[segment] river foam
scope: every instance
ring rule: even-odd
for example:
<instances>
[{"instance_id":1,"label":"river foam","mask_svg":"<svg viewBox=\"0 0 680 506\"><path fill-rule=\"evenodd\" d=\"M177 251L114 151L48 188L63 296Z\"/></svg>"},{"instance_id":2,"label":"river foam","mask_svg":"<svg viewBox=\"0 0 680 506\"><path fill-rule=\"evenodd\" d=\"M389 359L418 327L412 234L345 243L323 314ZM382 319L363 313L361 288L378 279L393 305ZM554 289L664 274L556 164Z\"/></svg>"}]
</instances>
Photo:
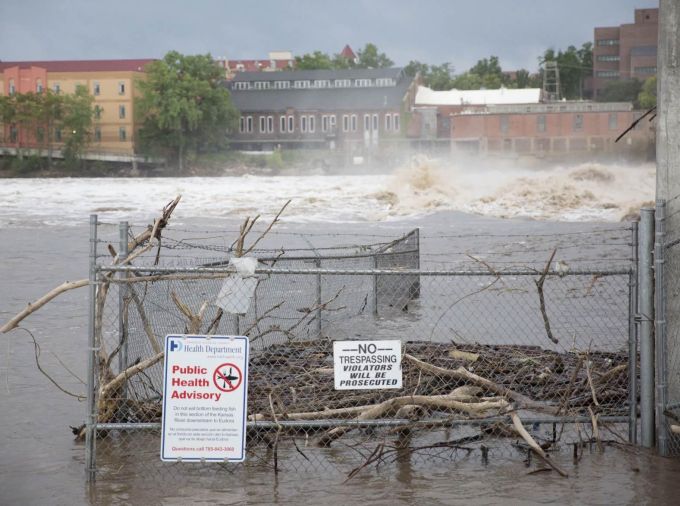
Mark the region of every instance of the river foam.
<instances>
[{"instance_id":1,"label":"river foam","mask_svg":"<svg viewBox=\"0 0 680 506\"><path fill-rule=\"evenodd\" d=\"M148 221L168 201L180 193L184 199L174 215L176 220L192 218L216 219L235 218L256 214L273 215L289 198L293 201L286 212L286 219L295 222L377 222L425 215L438 211L459 211L496 217L525 217L535 219L569 221L620 221L627 213L654 199L654 166L650 164L634 166L590 163L537 170L513 166L485 165L481 162L456 164L419 158L387 175L337 175L162 178L107 178L3 179L0 188L0 227L83 224L90 213L96 213L104 220Z\"/></svg>"}]
</instances>

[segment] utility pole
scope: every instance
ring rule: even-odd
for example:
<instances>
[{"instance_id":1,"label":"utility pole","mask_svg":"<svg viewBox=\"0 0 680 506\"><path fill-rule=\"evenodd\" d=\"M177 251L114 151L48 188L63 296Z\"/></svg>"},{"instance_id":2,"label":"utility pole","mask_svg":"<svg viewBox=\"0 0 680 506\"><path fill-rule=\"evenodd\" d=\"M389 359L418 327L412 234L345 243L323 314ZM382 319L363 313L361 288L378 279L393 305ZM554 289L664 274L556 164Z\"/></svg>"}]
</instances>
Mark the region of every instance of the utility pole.
<instances>
[{"instance_id":1,"label":"utility pole","mask_svg":"<svg viewBox=\"0 0 680 506\"><path fill-rule=\"evenodd\" d=\"M674 244L680 232L680 2L676 0L660 0L659 33L657 65L657 95L656 140L657 177L656 192L657 204L655 257L656 297L656 323L655 327L656 367L657 445L660 455L678 454L678 438L672 435L671 418L665 415L670 411L677 414L680 407L680 359L678 355L680 348L680 293L677 288L680 281L680 244Z\"/></svg>"},{"instance_id":2,"label":"utility pole","mask_svg":"<svg viewBox=\"0 0 680 506\"><path fill-rule=\"evenodd\" d=\"M657 199L664 199L669 200L680 193L680 3L676 0L660 0L657 76L657 117L655 122L657 130L656 154L657 164ZM680 201L669 202L668 215L672 214L680 205Z\"/></svg>"}]
</instances>

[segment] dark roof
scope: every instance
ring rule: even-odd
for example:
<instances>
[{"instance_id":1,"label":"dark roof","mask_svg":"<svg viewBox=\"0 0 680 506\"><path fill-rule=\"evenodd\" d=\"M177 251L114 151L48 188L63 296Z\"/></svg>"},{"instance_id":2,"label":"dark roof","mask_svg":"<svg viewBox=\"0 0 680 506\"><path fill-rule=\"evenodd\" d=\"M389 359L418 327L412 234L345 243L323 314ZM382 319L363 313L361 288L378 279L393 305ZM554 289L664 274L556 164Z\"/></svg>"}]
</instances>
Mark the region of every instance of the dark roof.
<instances>
[{"instance_id":1,"label":"dark roof","mask_svg":"<svg viewBox=\"0 0 680 506\"><path fill-rule=\"evenodd\" d=\"M84 72L107 71L144 71L144 66L156 60L152 59L125 59L121 60L74 60L52 61L0 61L0 71L14 67L24 68L37 67L43 68L49 72Z\"/></svg>"},{"instance_id":2,"label":"dark roof","mask_svg":"<svg viewBox=\"0 0 680 506\"><path fill-rule=\"evenodd\" d=\"M368 79L383 78L388 78L399 79L402 74L402 68L380 68L378 69L354 69L332 70L305 70L273 72L241 72L236 75L232 82L251 81L279 81L308 80L359 79L364 78Z\"/></svg>"},{"instance_id":3,"label":"dark roof","mask_svg":"<svg viewBox=\"0 0 680 506\"><path fill-rule=\"evenodd\" d=\"M233 104L240 112L283 112L290 108L303 111L338 111L394 109L399 109L412 81L412 77L404 76L398 81L396 86L351 88L327 88L248 90L231 90Z\"/></svg>"}]
</instances>

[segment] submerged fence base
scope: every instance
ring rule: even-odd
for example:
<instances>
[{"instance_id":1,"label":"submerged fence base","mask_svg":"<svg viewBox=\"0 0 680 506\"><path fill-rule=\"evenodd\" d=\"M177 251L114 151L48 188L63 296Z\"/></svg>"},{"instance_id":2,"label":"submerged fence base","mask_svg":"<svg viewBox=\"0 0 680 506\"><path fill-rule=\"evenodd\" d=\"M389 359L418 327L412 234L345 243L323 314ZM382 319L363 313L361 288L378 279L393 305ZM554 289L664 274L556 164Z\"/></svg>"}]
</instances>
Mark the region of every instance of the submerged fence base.
<instances>
[{"instance_id":1,"label":"submerged fence base","mask_svg":"<svg viewBox=\"0 0 680 506\"><path fill-rule=\"evenodd\" d=\"M91 322L89 381L87 464L90 479L122 466L160 475L177 467L159 462L163 390L163 337L168 334L245 335L250 338L246 463L226 466L310 472L335 469L346 475L364 467L408 460L428 468L443 460L456 461L476 449L512 457L530 451L508 416L511 411L519 416L529 437L552 453L588 441L602 441L605 430L622 431L632 440L637 433L637 326L635 322L637 270L627 265L617 268L536 269L518 266L498 270L486 261L475 260L474 268L440 270L420 268L420 235L416 232L373 248L354 247L357 257L271 256L258 264L248 283L222 258L183 257L164 264L162 249L148 251L154 261L127 249L128 235L122 232L119 250L140 265L98 263L96 225L93 232ZM334 388L333 341L356 339L402 341L402 388L340 391ZM230 313L227 305L214 305L226 285L232 288L233 303L246 303L244 312ZM187 242L166 240L174 248L184 247ZM349 269L345 262L359 262Z\"/></svg>"}]
</instances>

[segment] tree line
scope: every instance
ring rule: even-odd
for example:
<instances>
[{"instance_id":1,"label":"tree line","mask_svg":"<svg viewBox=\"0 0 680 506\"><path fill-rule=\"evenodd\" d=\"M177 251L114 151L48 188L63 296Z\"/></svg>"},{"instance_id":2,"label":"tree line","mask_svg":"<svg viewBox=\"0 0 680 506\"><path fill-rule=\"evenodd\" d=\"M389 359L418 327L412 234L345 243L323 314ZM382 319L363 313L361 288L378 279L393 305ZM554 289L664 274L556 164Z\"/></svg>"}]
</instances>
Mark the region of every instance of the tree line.
<instances>
[{"instance_id":1,"label":"tree line","mask_svg":"<svg viewBox=\"0 0 680 506\"><path fill-rule=\"evenodd\" d=\"M72 162L77 160L90 140L94 115L93 99L85 86L77 86L74 94L60 94L48 89L35 93L14 93L0 97L0 122L8 126L9 137L5 142L10 145L16 145L18 158L23 158L24 150L19 136L27 136L32 144L45 150L47 154L48 166L52 166L52 147L55 142L62 143L62 154L67 161Z\"/></svg>"}]
</instances>

